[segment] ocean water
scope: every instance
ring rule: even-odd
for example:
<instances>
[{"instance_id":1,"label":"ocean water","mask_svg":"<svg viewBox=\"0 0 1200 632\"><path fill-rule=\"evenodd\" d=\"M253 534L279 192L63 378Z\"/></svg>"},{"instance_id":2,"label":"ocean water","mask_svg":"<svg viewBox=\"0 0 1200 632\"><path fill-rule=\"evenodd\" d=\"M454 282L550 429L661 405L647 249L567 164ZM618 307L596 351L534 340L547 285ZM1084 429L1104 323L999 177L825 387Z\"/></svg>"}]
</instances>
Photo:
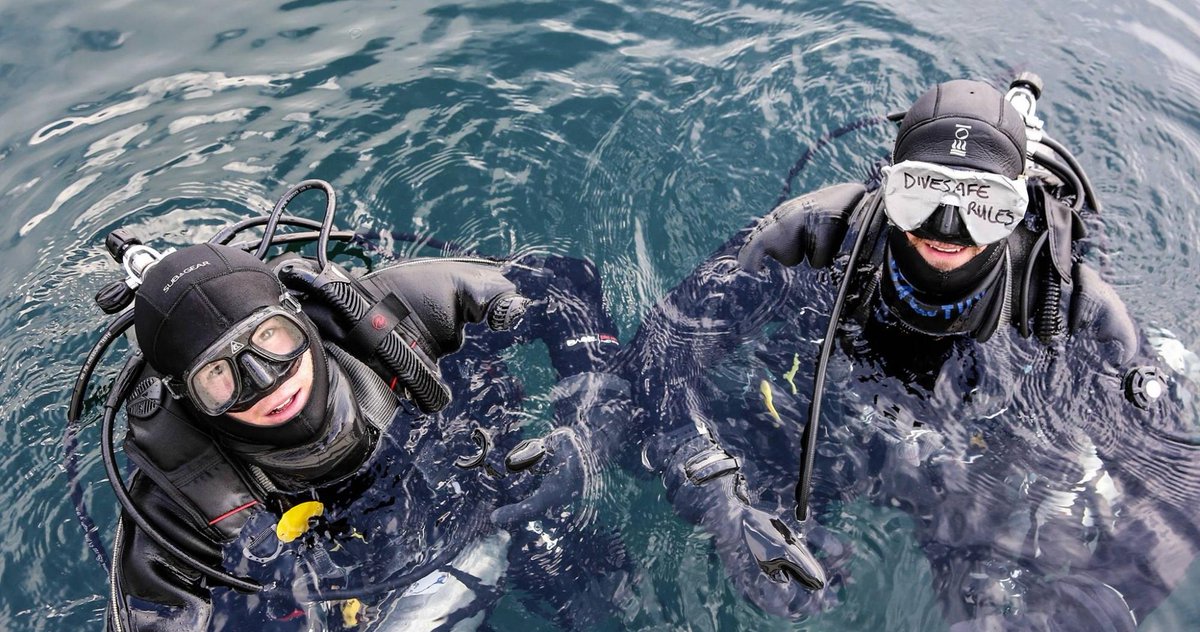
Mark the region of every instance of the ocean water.
<instances>
[{"instance_id":1,"label":"ocean water","mask_svg":"<svg viewBox=\"0 0 1200 632\"><path fill-rule=\"evenodd\" d=\"M825 134L861 118L900 110L933 82L968 76L1002 86L1020 70L1035 71L1047 82L1040 112L1055 136L1075 151L1106 206L1100 267L1141 323L1171 330L1187 348L1200 348L1200 215L1195 184L1200 175L1200 9L1193 3L1104 1L954 2L687 1L429 2L150 3L144 0L62 2L0 3L0 439L5 447L0 459L0 630L77 630L102 628L107 579L85 544L69 495L62 443L70 392L80 363L106 321L91 297L118 274L101 246L106 233L122 225L160 245L181 246L205 239L227 223L265 211L288 186L308 177L326 178L340 193L339 225L431 235L494 254L529 250L590 257L600 268L609 305L626 340L654 302L734 231L773 206L795 161ZM626 629L693 630L789 628L738 599L704 537L677 520L657 490L625 481L612 485L633 555L645 569L622 606ZM924 562L903 515L864 507L855 524L863 556L838 608L803 623L804 629L938 629L941 624ZM790 186L794 192L862 177L889 149L891 129L867 127L822 148ZM108 543L116 515L93 426L81 436L79 474L87 506ZM1169 601L1143 623L1145 630L1195 630L1200 573L1193 570ZM507 597L488 618L493 629L555 629ZM395 257L415 253L411 244L384 244Z\"/></svg>"}]
</instances>

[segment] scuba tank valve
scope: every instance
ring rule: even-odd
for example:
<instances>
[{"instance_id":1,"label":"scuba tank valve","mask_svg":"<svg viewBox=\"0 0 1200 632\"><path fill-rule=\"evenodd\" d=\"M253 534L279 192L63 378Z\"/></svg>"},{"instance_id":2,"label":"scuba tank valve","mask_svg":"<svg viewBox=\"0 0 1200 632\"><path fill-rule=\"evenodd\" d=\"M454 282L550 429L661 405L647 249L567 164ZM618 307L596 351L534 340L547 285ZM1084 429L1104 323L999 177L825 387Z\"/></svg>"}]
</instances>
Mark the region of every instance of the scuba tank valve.
<instances>
[{"instance_id":1,"label":"scuba tank valve","mask_svg":"<svg viewBox=\"0 0 1200 632\"><path fill-rule=\"evenodd\" d=\"M132 302L136 291L140 286L146 271L167 255L175 251L173 247L161 252L147 246L125 229L121 228L111 232L105 239L105 246L113 260L122 266L127 274L125 279L112 282L100 289L95 296L95 301L106 314L114 314L123 310Z\"/></svg>"},{"instance_id":2,"label":"scuba tank valve","mask_svg":"<svg viewBox=\"0 0 1200 632\"><path fill-rule=\"evenodd\" d=\"M1011 81L1005 99L1023 116L1026 126L1027 140L1030 145L1040 142L1043 128L1043 121L1036 116L1037 100L1041 96L1044 84L1039 75L1026 71L1021 73Z\"/></svg>"}]
</instances>

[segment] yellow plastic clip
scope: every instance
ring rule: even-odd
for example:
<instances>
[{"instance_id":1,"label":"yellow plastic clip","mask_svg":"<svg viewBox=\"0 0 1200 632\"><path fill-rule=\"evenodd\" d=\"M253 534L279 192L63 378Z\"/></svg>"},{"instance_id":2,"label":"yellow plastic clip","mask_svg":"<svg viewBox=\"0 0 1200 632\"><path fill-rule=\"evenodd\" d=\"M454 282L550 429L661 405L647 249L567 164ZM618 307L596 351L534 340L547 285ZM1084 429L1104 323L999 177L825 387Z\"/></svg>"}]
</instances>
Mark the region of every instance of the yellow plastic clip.
<instances>
[{"instance_id":1,"label":"yellow plastic clip","mask_svg":"<svg viewBox=\"0 0 1200 632\"><path fill-rule=\"evenodd\" d=\"M323 515L324 510L323 503L316 501L308 501L297 505L287 510L281 517L276 526L276 533L279 540L285 543L293 541L308 531L310 527L310 519Z\"/></svg>"},{"instance_id":2,"label":"yellow plastic clip","mask_svg":"<svg viewBox=\"0 0 1200 632\"><path fill-rule=\"evenodd\" d=\"M341 611L344 627L356 627L359 623L359 619L363 606L362 602L355 598L350 599L342 602Z\"/></svg>"},{"instance_id":3,"label":"yellow plastic clip","mask_svg":"<svg viewBox=\"0 0 1200 632\"><path fill-rule=\"evenodd\" d=\"M768 411L774 420L776 425L780 427L782 420L773 403L773 392L770 383L765 379L760 382L760 393L764 403Z\"/></svg>"}]
</instances>

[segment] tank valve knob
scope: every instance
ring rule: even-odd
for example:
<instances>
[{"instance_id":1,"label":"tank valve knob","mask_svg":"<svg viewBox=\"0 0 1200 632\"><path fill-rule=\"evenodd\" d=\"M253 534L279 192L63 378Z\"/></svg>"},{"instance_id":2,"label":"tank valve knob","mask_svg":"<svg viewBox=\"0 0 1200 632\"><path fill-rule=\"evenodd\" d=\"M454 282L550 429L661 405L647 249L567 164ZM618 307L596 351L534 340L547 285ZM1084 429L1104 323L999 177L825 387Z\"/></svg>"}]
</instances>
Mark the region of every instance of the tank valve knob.
<instances>
[{"instance_id":1,"label":"tank valve knob","mask_svg":"<svg viewBox=\"0 0 1200 632\"><path fill-rule=\"evenodd\" d=\"M95 301L106 314L114 314L119 312L129 305L132 301L134 297L134 292L122 279L108 284L99 290L95 296Z\"/></svg>"},{"instance_id":2,"label":"tank valve knob","mask_svg":"<svg viewBox=\"0 0 1200 632\"><path fill-rule=\"evenodd\" d=\"M1124 382L1125 395L1130 402L1142 409L1147 409L1165 393L1166 383L1157 368L1148 366L1139 366L1132 369L1127 373Z\"/></svg>"},{"instance_id":3,"label":"tank valve knob","mask_svg":"<svg viewBox=\"0 0 1200 632\"><path fill-rule=\"evenodd\" d=\"M1030 91L1035 99L1039 99L1043 91L1044 83L1040 76L1035 73L1028 71L1023 71L1016 76L1010 83L1009 88L1024 88Z\"/></svg>"},{"instance_id":4,"label":"tank valve knob","mask_svg":"<svg viewBox=\"0 0 1200 632\"><path fill-rule=\"evenodd\" d=\"M1037 142L1041 141L1041 133L1043 122L1036 116L1037 102L1042 93L1043 83L1041 78L1034 73L1026 71L1019 74L1010 84L1006 99L1023 117L1026 124L1028 141Z\"/></svg>"},{"instance_id":5,"label":"tank valve knob","mask_svg":"<svg viewBox=\"0 0 1200 632\"><path fill-rule=\"evenodd\" d=\"M140 240L133 236L131 232L123 228L119 228L109 233L105 240L105 246L110 255L117 263L121 263L124 256L129 247L143 244Z\"/></svg>"}]
</instances>

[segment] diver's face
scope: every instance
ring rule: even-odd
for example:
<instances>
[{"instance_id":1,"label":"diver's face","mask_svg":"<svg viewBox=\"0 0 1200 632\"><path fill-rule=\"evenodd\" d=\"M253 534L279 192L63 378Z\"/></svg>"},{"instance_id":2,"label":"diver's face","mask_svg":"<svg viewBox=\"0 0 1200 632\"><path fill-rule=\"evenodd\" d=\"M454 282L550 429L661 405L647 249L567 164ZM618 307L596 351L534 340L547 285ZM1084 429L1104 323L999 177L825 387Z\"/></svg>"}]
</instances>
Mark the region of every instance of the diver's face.
<instances>
[{"instance_id":1,"label":"diver's face","mask_svg":"<svg viewBox=\"0 0 1200 632\"><path fill-rule=\"evenodd\" d=\"M906 231L905 235L908 241L928 265L941 272L948 272L956 269L964 265L985 250L985 246L953 244L920 237Z\"/></svg>"},{"instance_id":2,"label":"diver's face","mask_svg":"<svg viewBox=\"0 0 1200 632\"><path fill-rule=\"evenodd\" d=\"M243 423L255 426L277 426L289 421L303 409L311 393L313 384L313 363L311 347L301 357L299 366L293 375L247 410L240 412L226 412L228 416Z\"/></svg>"}]
</instances>

